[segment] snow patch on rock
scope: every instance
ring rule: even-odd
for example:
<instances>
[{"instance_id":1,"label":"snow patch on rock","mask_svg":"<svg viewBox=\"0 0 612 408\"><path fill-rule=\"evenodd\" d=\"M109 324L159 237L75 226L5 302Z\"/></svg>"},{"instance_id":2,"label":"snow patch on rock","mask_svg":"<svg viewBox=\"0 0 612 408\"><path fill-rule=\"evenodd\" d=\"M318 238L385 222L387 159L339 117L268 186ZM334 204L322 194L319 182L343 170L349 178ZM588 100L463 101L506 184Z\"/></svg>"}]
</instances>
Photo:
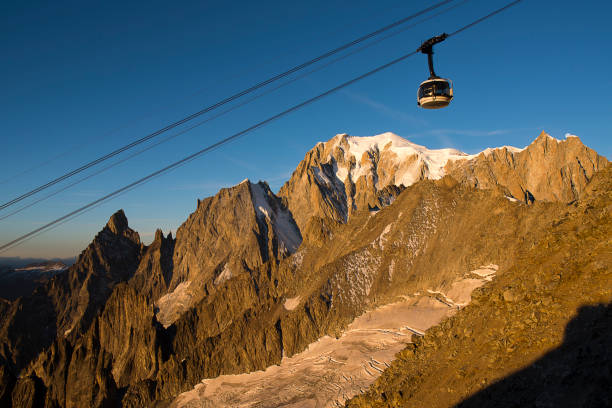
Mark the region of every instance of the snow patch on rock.
<instances>
[{"instance_id":1,"label":"snow patch on rock","mask_svg":"<svg viewBox=\"0 0 612 408\"><path fill-rule=\"evenodd\" d=\"M186 281L179 284L173 291L162 296L156 303L158 309L157 316L158 321L164 325L164 327L168 327L174 321L173 316L176 310L186 310L192 302L193 294L190 290L191 281Z\"/></svg>"},{"instance_id":2,"label":"snow patch on rock","mask_svg":"<svg viewBox=\"0 0 612 408\"><path fill-rule=\"evenodd\" d=\"M392 226L392 224L388 224L384 229L380 235L376 238L372 244L375 246L377 246L382 250L384 250L385 246L386 243L388 239L386 236L391 230Z\"/></svg>"},{"instance_id":3,"label":"snow patch on rock","mask_svg":"<svg viewBox=\"0 0 612 408\"><path fill-rule=\"evenodd\" d=\"M228 264L226 263L221 273L215 278L213 282L215 286L217 286L223 283L228 280L232 277L232 273L228 266Z\"/></svg>"},{"instance_id":4,"label":"snow patch on rock","mask_svg":"<svg viewBox=\"0 0 612 408\"><path fill-rule=\"evenodd\" d=\"M489 264L489 265L482 266L478 269L472 271L469 273L475 274L483 278L487 281L491 281L498 270L499 269L498 265L493 264Z\"/></svg>"},{"instance_id":5,"label":"snow patch on rock","mask_svg":"<svg viewBox=\"0 0 612 408\"><path fill-rule=\"evenodd\" d=\"M299 305L301 298L301 296L297 296L295 297L286 299L283 305L285 309L289 311L293 310Z\"/></svg>"}]
</instances>

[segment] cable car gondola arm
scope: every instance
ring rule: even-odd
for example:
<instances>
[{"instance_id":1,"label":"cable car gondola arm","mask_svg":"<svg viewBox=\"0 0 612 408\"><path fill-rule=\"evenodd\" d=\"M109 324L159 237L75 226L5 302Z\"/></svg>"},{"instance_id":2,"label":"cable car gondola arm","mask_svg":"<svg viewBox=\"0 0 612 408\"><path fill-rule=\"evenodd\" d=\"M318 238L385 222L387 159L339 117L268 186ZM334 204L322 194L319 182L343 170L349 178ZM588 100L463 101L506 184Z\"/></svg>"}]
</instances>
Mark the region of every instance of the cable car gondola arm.
<instances>
[{"instance_id":1,"label":"cable car gondola arm","mask_svg":"<svg viewBox=\"0 0 612 408\"><path fill-rule=\"evenodd\" d=\"M437 78L437 75L435 74L433 62L433 46L438 43L444 41L448 36L448 34L444 33L438 36L433 37L423 42L423 44L416 50L422 53L428 55L428 62L430 74L430 79Z\"/></svg>"},{"instance_id":2,"label":"cable car gondola arm","mask_svg":"<svg viewBox=\"0 0 612 408\"><path fill-rule=\"evenodd\" d=\"M433 52L432 47L436 44L441 42L445 40L449 35L445 33L442 34L438 36L434 37L433 37L423 42L421 46L416 50L420 52L421 52L425 54L432 54Z\"/></svg>"}]
</instances>

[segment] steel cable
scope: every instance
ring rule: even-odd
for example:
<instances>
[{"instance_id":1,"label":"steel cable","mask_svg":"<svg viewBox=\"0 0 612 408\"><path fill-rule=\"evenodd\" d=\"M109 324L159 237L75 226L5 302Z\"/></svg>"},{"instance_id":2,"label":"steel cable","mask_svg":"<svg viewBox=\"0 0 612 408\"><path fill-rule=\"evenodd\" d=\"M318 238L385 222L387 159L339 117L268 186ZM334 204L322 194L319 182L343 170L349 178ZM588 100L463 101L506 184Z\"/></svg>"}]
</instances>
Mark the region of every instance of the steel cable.
<instances>
[{"instance_id":1,"label":"steel cable","mask_svg":"<svg viewBox=\"0 0 612 408\"><path fill-rule=\"evenodd\" d=\"M161 140L110 164L55 191L47 195L25 205L7 214L0 216L1 221L19 213L66 190L94 177L112 168L152 149L160 145L192 130L200 126L235 110L277 90L325 68L337 62L347 58L405 31L416 26L441 15L451 10L464 4L470 0L463 0L463 1L411 24L360 47L328 62L280 84L254 96L221 112L196 123L184 129Z\"/></svg>"},{"instance_id":2,"label":"steel cable","mask_svg":"<svg viewBox=\"0 0 612 408\"><path fill-rule=\"evenodd\" d=\"M140 185L162 174L185 164L204 154L212 151L222 146L272 122L286 115L302 108L352 84L368 77L419 53L419 51L412 51L367 72L326 91L314 97L302 102L230 136L220 140L198 151L137 180L123 187L101 197L75 210L5 244L0 247L0 252L3 252L24 241L33 236L108 200ZM497 14L522 1L523 0L516 0L488 14L452 32L449 36L455 35Z\"/></svg>"},{"instance_id":3,"label":"steel cable","mask_svg":"<svg viewBox=\"0 0 612 408\"><path fill-rule=\"evenodd\" d=\"M410 20L451 2L455 0L443 0L418 12L397 21L345 44L308 61L294 67L280 74L276 75L207 107L184 118L170 124L152 133L104 155L69 172L27 192L0 205L0 211L50 187L117 155L181 125L250 93L318 62L335 54L369 39L400 25L405 23Z\"/></svg>"}]
</instances>

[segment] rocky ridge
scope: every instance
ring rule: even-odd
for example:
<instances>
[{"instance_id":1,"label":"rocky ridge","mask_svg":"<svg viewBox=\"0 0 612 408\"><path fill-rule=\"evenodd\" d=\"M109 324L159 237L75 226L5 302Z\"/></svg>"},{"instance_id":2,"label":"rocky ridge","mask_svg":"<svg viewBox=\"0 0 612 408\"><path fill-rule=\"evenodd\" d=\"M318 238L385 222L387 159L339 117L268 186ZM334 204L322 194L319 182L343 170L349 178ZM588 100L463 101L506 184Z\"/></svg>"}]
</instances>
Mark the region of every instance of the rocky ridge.
<instances>
[{"instance_id":1,"label":"rocky ridge","mask_svg":"<svg viewBox=\"0 0 612 408\"><path fill-rule=\"evenodd\" d=\"M217 195L200 201L196 210L178 230L172 258L172 275L168 285L168 293L157 300L159 321L167 326L174 322L177 318L205 296L216 290L223 282L234 276L245 274L271 260L279 260L293 253L300 246L302 238L291 214L271 191L266 183L255 184L247 180L231 188L222 189Z\"/></svg>"},{"instance_id":2,"label":"rocky ridge","mask_svg":"<svg viewBox=\"0 0 612 408\"><path fill-rule=\"evenodd\" d=\"M359 143L361 151L350 146L356 140L344 135L311 150L277 198L264 183L245 182L198 202L197 209L179 229L175 238L157 232L152 245L143 246L122 212L117 212L71 268L55 277L34 294L0 306L1 372L0 401L12 401L15 406L44 400L47 406L164 405L205 378L263 369L301 351L324 334L339 337L348 324L367 309L395 301L403 295L432 288L444 292L459 275L494 261L503 270L512 266L514 254L524 245L535 245L565 204L539 202L547 187L515 170L516 176L502 177L502 170L480 171L498 162L485 153L471 157L452 150L436 153L388 135ZM555 159L546 159L550 148L540 149L538 143L512 155L544 153L545 180L558 180L552 175L580 160L582 172L565 171L560 183L547 183L556 190L553 200L565 191L584 192L594 173L608 162L583 146L563 155L560 151L572 147L566 141L558 143ZM509 180L520 181L519 185L537 196L536 205L528 206L508 200L515 187ZM337 187L338 175L326 152L328 146L339 169L347 170L343 190ZM29 334L26 319L35 319L38 331ZM398 181L410 177L421 180L407 187ZM400 148L417 153L396 158ZM591 157L592 169L585 167L585 155ZM358 166L355 156L345 152L362 152ZM382 148L378 139L391 138ZM311 199L311 209L301 208ZM472 164L454 167L457 162Z\"/></svg>"},{"instance_id":3,"label":"rocky ridge","mask_svg":"<svg viewBox=\"0 0 612 408\"><path fill-rule=\"evenodd\" d=\"M24 367L58 336L79 336L87 329L106 302L116 284L131 277L140 259L141 245L138 234L127 226L127 220L123 212L119 211L111 217L108 223L92 242L80 255L74 265L64 272L56 275L44 285L36 289L32 295L20 298L13 302L0 320L0 337L3 346L0 352L0 357L15 367ZM37 324L31 324L31 316L36 316Z\"/></svg>"},{"instance_id":4,"label":"rocky ridge","mask_svg":"<svg viewBox=\"0 0 612 408\"><path fill-rule=\"evenodd\" d=\"M329 218L344 223L355 210L378 209L392 202L402 189L420 180L429 179L437 180L448 174L463 183L479 188L503 190L508 197L527 202L538 200L555 201L570 201L578 198L579 194L596 171L606 166L607 160L582 144L575 135L560 141L543 132L533 143L523 149L507 146L494 149L487 149L479 154L469 155L454 149L431 150L408 141L392 133L385 133L370 137L353 137L346 134L339 134L327 142L318 144L308 153L279 193L295 217L301 231L310 231L313 219Z\"/></svg>"},{"instance_id":5,"label":"rocky ridge","mask_svg":"<svg viewBox=\"0 0 612 408\"><path fill-rule=\"evenodd\" d=\"M559 140L543 132L530 145L523 149L508 147L485 150L469 160L449 161L446 167L447 174L462 182L484 189L501 188L508 196L528 203L538 200L567 202L578 199L586 186L596 172L606 167L608 161L583 144L577 136L567 135L565 140Z\"/></svg>"}]
</instances>

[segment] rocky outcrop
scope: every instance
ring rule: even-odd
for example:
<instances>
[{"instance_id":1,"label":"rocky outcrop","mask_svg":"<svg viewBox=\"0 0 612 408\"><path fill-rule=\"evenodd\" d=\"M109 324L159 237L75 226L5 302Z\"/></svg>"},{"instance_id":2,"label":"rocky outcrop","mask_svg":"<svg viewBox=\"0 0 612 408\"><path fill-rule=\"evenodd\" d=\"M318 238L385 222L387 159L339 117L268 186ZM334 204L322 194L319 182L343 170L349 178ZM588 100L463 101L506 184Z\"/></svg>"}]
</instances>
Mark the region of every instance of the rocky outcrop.
<instances>
[{"instance_id":1,"label":"rocky outcrop","mask_svg":"<svg viewBox=\"0 0 612 408\"><path fill-rule=\"evenodd\" d=\"M577 136L569 136L564 140L558 140L543 132L525 149L506 147L494 149L487 149L469 160L450 161L446 167L446 172L461 182L481 188L501 188L508 196L528 203L538 200L570 202L577 199L595 173L605 167L609 161L581 143Z\"/></svg>"},{"instance_id":2,"label":"rocky outcrop","mask_svg":"<svg viewBox=\"0 0 612 408\"><path fill-rule=\"evenodd\" d=\"M51 280L47 290L58 303L58 333L66 335L73 333L77 334L87 329L90 323L104 305L114 286L131 278L139 264L141 253L143 248L138 233L129 228L127 219L123 211L119 211L113 214L104 228L98 234L90 245L79 256L75 264L64 274L58 275L56 279Z\"/></svg>"},{"instance_id":3,"label":"rocky outcrop","mask_svg":"<svg viewBox=\"0 0 612 408\"><path fill-rule=\"evenodd\" d=\"M146 248L136 271L129 281L129 285L150 302L158 299L167 292L169 286L172 278L174 268L173 263L173 256L175 241L170 233L165 238L162 231L158 229L155 234L154 241Z\"/></svg>"},{"instance_id":4,"label":"rocky outcrop","mask_svg":"<svg viewBox=\"0 0 612 408\"><path fill-rule=\"evenodd\" d=\"M280 199L271 192L267 184L262 182L254 184L246 180L236 186L220 190L216 196L199 201L197 209L177 231L176 243L172 261L173 271L168 293L157 300L159 320L167 326L204 297L217 289L225 280L245 274L249 275L252 271L267 262L279 260L293 253L301 243L302 238L290 212L285 208Z\"/></svg>"},{"instance_id":5,"label":"rocky outcrop","mask_svg":"<svg viewBox=\"0 0 612 408\"><path fill-rule=\"evenodd\" d=\"M111 403L118 403L122 389L126 389L129 385L153 376L157 369L157 337L153 308L147 300L127 284L123 283L115 287L100 315L96 317L89 329L72 344L64 339L59 339L45 352L40 355L36 363L31 366L31 375L39 379L47 406L58 405L68 407L95 406L104 406Z\"/></svg>"},{"instance_id":6,"label":"rocky outcrop","mask_svg":"<svg viewBox=\"0 0 612 408\"><path fill-rule=\"evenodd\" d=\"M74 339L87 330L93 320L104 306L115 285L130 278L138 265L140 256L141 246L138 234L129 228L124 213L120 210L112 216L90 245L81 253L76 263L67 270L56 275L45 284L35 290L32 295L20 298L13 302L5 313L0 325L0 355L16 370L20 370L54 341L57 336L70 336Z\"/></svg>"}]
</instances>

